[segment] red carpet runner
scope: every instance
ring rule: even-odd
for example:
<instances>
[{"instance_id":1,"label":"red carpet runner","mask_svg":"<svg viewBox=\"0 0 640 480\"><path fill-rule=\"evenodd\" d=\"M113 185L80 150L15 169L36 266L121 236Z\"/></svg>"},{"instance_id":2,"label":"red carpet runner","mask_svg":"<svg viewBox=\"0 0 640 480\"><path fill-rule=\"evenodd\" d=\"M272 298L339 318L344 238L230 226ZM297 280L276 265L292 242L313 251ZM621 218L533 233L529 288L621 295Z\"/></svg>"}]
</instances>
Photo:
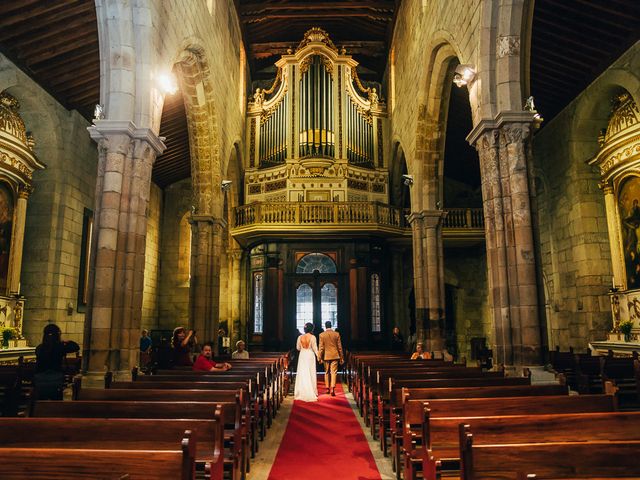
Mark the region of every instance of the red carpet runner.
<instances>
[{"instance_id":1,"label":"red carpet runner","mask_svg":"<svg viewBox=\"0 0 640 480\"><path fill-rule=\"evenodd\" d=\"M336 387L336 398L321 392L326 392L323 382L318 382L319 401L310 403L295 401L285 433L269 475L269 480L301 480L305 479L322 480L380 480L380 475L364 434L348 402L340 385Z\"/></svg>"}]
</instances>

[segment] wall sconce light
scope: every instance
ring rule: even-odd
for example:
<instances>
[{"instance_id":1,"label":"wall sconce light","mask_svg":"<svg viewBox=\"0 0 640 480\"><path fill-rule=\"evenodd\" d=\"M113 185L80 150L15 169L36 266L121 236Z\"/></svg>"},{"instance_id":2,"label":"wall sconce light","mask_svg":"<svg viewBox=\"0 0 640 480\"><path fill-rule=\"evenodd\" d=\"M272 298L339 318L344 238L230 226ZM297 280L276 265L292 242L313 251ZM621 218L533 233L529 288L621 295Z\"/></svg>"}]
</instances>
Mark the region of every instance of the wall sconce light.
<instances>
[{"instance_id":1,"label":"wall sconce light","mask_svg":"<svg viewBox=\"0 0 640 480\"><path fill-rule=\"evenodd\" d=\"M178 91L178 87L176 78L173 73L168 73L164 72L159 74L157 78L158 86L165 94L173 95Z\"/></svg>"},{"instance_id":2,"label":"wall sconce light","mask_svg":"<svg viewBox=\"0 0 640 480\"><path fill-rule=\"evenodd\" d=\"M414 182L413 176L408 174L403 174L402 176L404 185L408 186L412 186Z\"/></svg>"},{"instance_id":3,"label":"wall sconce light","mask_svg":"<svg viewBox=\"0 0 640 480\"><path fill-rule=\"evenodd\" d=\"M457 87L465 86L471 83L475 79L476 73L474 66L469 64L459 64L455 70L455 74L453 80Z\"/></svg>"},{"instance_id":4,"label":"wall sconce light","mask_svg":"<svg viewBox=\"0 0 640 480\"><path fill-rule=\"evenodd\" d=\"M232 181L230 180L222 180L221 184L221 188L223 192L226 192L230 190L232 185Z\"/></svg>"}]
</instances>

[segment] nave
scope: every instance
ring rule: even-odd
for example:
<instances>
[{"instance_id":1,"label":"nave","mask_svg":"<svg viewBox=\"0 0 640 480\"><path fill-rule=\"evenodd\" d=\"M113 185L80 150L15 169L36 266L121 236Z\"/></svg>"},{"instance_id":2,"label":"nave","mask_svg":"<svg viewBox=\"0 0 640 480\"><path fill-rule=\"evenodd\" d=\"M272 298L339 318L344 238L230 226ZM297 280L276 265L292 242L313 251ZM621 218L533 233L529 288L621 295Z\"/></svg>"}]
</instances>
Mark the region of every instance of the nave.
<instances>
[{"instance_id":1,"label":"nave","mask_svg":"<svg viewBox=\"0 0 640 480\"><path fill-rule=\"evenodd\" d=\"M64 400L37 400L29 393L29 363L0 367L3 380L13 373L20 388L13 393L3 381L3 408L0 420L0 456L11 460L2 465L2 479L191 479L270 480L319 478L383 480L451 477L464 479L487 478L519 479L640 478L640 410L640 366L637 358L604 360L571 352L554 355L554 375L542 382L540 372L508 377L504 370L487 371L478 366L439 360L408 360L405 355L385 352L349 353L335 398L325 394L322 380L318 377L319 402L293 401L289 354L258 353L250 360L233 360L230 371L195 372L177 367L145 374L134 368L130 381L105 374L104 385L90 385L77 375ZM588 372L589 358L598 361L600 373Z\"/></svg>"}]
</instances>

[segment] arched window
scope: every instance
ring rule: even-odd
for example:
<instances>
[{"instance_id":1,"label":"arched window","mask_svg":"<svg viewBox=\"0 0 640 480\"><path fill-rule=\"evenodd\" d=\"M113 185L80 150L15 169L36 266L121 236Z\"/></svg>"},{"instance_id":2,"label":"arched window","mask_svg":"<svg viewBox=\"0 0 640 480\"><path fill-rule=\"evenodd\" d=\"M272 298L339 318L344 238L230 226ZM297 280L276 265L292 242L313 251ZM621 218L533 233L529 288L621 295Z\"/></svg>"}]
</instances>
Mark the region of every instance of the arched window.
<instances>
[{"instance_id":1,"label":"arched window","mask_svg":"<svg viewBox=\"0 0 640 480\"><path fill-rule=\"evenodd\" d=\"M321 306L322 326L324 329L325 322L330 321L332 324L332 328L337 328L338 325L337 320L337 290L334 284L330 283L327 283L321 287Z\"/></svg>"},{"instance_id":2,"label":"arched window","mask_svg":"<svg viewBox=\"0 0 640 480\"><path fill-rule=\"evenodd\" d=\"M320 253L312 253L306 255L299 260L296 270L296 273L301 274L313 274L316 270L320 273L337 273L335 262L327 255Z\"/></svg>"},{"instance_id":3,"label":"arched window","mask_svg":"<svg viewBox=\"0 0 640 480\"><path fill-rule=\"evenodd\" d=\"M381 332L381 310L380 287L380 278L379 274L375 273L371 275L371 328L372 332Z\"/></svg>"},{"instance_id":4,"label":"arched window","mask_svg":"<svg viewBox=\"0 0 640 480\"><path fill-rule=\"evenodd\" d=\"M264 295L263 274L259 273L254 276L254 333L263 333L263 299Z\"/></svg>"},{"instance_id":5,"label":"arched window","mask_svg":"<svg viewBox=\"0 0 640 480\"><path fill-rule=\"evenodd\" d=\"M305 283L297 287L296 294L296 325L299 332L303 333L305 323L313 323L313 291L310 285Z\"/></svg>"}]
</instances>

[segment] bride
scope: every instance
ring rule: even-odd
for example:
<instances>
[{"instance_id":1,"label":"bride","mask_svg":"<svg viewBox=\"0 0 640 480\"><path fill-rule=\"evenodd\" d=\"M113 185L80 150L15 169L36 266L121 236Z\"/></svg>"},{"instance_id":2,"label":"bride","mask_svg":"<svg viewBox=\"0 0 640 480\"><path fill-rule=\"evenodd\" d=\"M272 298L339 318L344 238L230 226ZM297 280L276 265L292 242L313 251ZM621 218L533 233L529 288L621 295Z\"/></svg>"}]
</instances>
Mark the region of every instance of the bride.
<instances>
[{"instance_id":1,"label":"bride","mask_svg":"<svg viewBox=\"0 0 640 480\"><path fill-rule=\"evenodd\" d=\"M304 335L300 335L297 340L296 348L300 352L298 362L295 387L294 392L294 399L309 402L315 402L318 398L317 386L316 365L318 351L315 337L312 332L314 327L312 323L306 323L304 327Z\"/></svg>"}]
</instances>

